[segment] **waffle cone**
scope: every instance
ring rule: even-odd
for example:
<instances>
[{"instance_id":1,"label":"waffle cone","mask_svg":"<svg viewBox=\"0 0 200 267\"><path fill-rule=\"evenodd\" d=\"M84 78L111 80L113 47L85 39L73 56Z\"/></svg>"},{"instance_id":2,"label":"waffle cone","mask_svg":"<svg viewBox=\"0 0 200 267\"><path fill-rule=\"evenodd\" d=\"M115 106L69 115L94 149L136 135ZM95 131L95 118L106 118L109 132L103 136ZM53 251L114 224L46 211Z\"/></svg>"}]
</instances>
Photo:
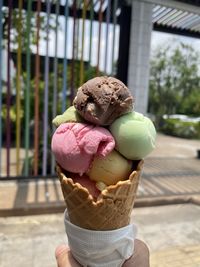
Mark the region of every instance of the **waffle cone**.
<instances>
[{"instance_id":1,"label":"waffle cone","mask_svg":"<svg viewBox=\"0 0 200 267\"><path fill-rule=\"evenodd\" d=\"M130 218L131 212L133 208L135 199L140 176L143 165L143 161L140 161L137 166L137 169L132 172L127 180L121 181L114 185L107 186L101 193L96 201L95 201L86 188L82 186L78 183L74 183L72 179L65 176L61 169L57 164L56 170L59 177L63 194L66 204L70 221L74 224L82 228L93 230L112 230L120 228L125 226L130 223Z\"/></svg>"}]
</instances>

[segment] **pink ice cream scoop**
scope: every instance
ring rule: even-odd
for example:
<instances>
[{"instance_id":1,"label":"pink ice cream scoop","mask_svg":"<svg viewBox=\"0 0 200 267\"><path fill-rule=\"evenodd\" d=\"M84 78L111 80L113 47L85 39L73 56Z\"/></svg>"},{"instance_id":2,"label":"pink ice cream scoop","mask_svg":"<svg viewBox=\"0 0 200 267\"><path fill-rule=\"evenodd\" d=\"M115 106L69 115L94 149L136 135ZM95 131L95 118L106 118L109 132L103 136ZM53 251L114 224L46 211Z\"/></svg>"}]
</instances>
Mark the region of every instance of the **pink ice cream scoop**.
<instances>
[{"instance_id":1,"label":"pink ice cream scoop","mask_svg":"<svg viewBox=\"0 0 200 267\"><path fill-rule=\"evenodd\" d=\"M86 172L89 168L92 161L95 155L103 156L103 157L110 153L114 149L115 145L115 141L110 132L106 129L102 127L87 124L83 123L64 123L59 126L56 130L52 138L51 146L56 160L61 167L66 170L74 173L78 173L81 175Z\"/></svg>"}]
</instances>

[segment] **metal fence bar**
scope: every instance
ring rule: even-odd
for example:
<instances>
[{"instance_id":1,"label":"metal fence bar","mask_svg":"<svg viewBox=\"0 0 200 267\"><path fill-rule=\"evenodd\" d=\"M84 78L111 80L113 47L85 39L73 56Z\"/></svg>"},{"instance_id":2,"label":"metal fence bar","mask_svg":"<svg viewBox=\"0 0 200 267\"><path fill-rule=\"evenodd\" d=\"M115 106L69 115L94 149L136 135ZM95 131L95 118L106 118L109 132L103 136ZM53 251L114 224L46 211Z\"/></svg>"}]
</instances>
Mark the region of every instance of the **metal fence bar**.
<instances>
[{"instance_id":1,"label":"metal fence bar","mask_svg":"<svg viewBox=\"0 0 200 267\"><path fill-rule=\"evenodd\" d=\"M71 75L70 80L71 78L71 84L70 82L71 87L70 98L72 104L73 98L74 85L75 71L75 67L74 69L75 65L74 63L75 59L75 49L76 43L75 45L76 39L76 10L76 0L74 0L73 5L73 35L72 48L72 52L71 69Z\"/></svg>"},{"instance_id":2,"label":"metal fence bar","mask_svg":"<svg viewBox=\"0 0 200 267\"><path fill-rule=\"evenodd\" d=\"M27 42L26 47L26 80L25 99L25 169L24 167L25 176L28 176L29 172L29 157L30 137L30 130L29 126L30 118L30 90L31 90L30 86L30 82L31 74L30 76L31 68L31 60L30 41L31 19L31 15L32 11L31 10L32 0L28 0L27 20L26 23L27 23L26 38Z\"/></svg>"},{"instance_id":3,"label":"metal fence bar","mask_svg":"<svg viewBox=\"0 0 200 267\"><path fill-rule=\"evenodd\" d=\"M64 50L63 67L63 89L62 96L63 94L62 101L62 112L64 112L66 108L66 104L67 90L67 42L68 26L68 0L66 0L65 7L65 33L64 46Z\"/></svg>"},{"instance_id":4,"label":"metal fence bar","mask_svg":"<svg viewBox=\"0 0 200 267\"><path fill-rule=\"evenodd\" d=\"M6 154L6 170L8 178L10 175L10 155L11 137L11 124L10 115L11 97L11 90L10 71L11 52L10 49L10 37L11 29L12 11L12 0L9 0L8 5L9 9L8 14L8 32L7 51L7 87L6 106Z\"/></svg>"},{"instance_id":5,"label":"metal fence bar","mask_svg":"<svg viewBox=\"0 0 200 267\"><path fill-rule=\"evenodd\" d=\"M114 74L114 67L115 61L114 63L115 47L115 42L116 28L116 24L117 20L116 13L118 2L118 0L114 0L113 16L113 35L112 50L112 59L111 64L112 64L111 68L112 66L111 72L113 76Z\"/></svg>"},{"instance_id":6,"label":"metal fence bar","mask_svg":"<svg viewBox=\"0 0 200 267\"><path fill-rule=\"evenodd\" d=\"M101 34L102 18L103 17L102 8L103 0L98 0L100 1L99 16L99 25L98 38L98 42L97 57L97 64L96 71L96 75L99 76L99 65L100 57L101 41Z\"/></svg>"},{"instance_id":7,"label":"metal fence bar","mask_svg":"<svg viewBox=\"0 0 200 267\"><path fill-rule=\"evenodd\" d=\"M76 48L75 57L77 61L79 57L79 47L80 45L79 38L81 30L80 23L81 25L81 17L79 16L77 16L77 14L80 9L81 4L81 0L77 0L76 11L76 19L77 17L76 24L77 29L76 32ZM78 76L79 78L79 73Z\"/></svg>"},{"instance_id":8,"label":"metal fence bar","mask_svg":"<svg viewBox=\"0 0 200 267\"><path fill-rule=\"evenodd\" d=\"M18 41L17 60L17 71L16 94L16 174L19 175L20 173L20 153L21 133L21 89L21 64L22 44L22 36L21 32L22 24L22 0L19 0L19 11L18 30L17 28L18 34Z\"/></svg>"},{"instance_id":9,"label":"metal fence bar","mask_svg":"<svg viewBox=\"0 0 200 267\"><path fill-rule=\"evenodd\" d=\"M33 172L35 176L38 175L39 149L39 99L39 92L40 72L40 62L39 49L40 29L40 20L41 4L41 0L38 0L37 3L37 8L36 27L37 27L36 34L36 52L35 71L35 93L34 112L34 164L33 168L34 168Z\"/></svg>"},{"instance_id":10,"label":"metal fence bar","mask_svg":"<svg viewBox=\"0 0 200 267\"><path fill-rule=\"evenodd\" d=\"M43 176L47 175L47 163L48 143L48 108L49 88L49 24L50 16L51 4L50 0L47 0L47 11L46 9L47 17L46 37L47 38L46 43L46 48L45 63L45 67L44 71L45 79L44 99L44 115L43 134L43 161L42 174Z\"/></svg>"},{"instance_id":11,"label":"metal fence bar","mask_svg":"<svg viewBox=\"0 0 200 267\"><path fill-rule=\"evenodd\" d=\"M76 82L77 81L81 80L80 79L80 74L78 70L78 66L76 65L78 65L79 55L79 49L80 41L79 43L80 29L80 23L81 21L79 17L77 17L75 26L76 28L75 33L76 31L75 38L75 76L74 74L75 79L74 84L75 82L74 87L75 90ZM77 0L76 13L76 17L77 15L77 13L80 7L81 0Z\"/></svg>"},{"instance_id":12,"label":"metal fence bar","mask_svg":"<svg viewBox=\"0 0 200 267\"><path fill-rule=\"evenodd\" d=\"M92 44L93 28L94 12L93 0L91 0L90 5L90 34L89 49L89 63L91 64L92 48Z\"/></svg>"},{"instance_id":13,"label":"metal fence bar","mask_svg":"<svg viewBox=\"0 0 200 267\"><path fill-rule=\"evenodd\" d=\"M3 134L2 125L2 45L3 41L2 34L2 26L3 22L2 20L3 14L2 8L3 4L3 0L0 0L0 114L1 112L0 117L0 175L1 177L2 169L2 132Z\"/></svg>"},{"instance_id":14,"label":"metal fence bar","mask_svg":"<svg viewBox=\"0 0 200 267\"><path fill-rule=\"evenodd\" d=\"M58 0L56 3L56 18L55 37L55 51L53 71L54 75L53 84L53 102L52 119L55 118L57 111L57 107L58 89L58 56L58 26L59 10L60 4ZM53 154L51 156L51 174L55 173L55 160ZM64 50L66 50L66 44L67 46L66 37L67 33L66 35L67 22L66 13L68 11L65 11L65 37ZM65 70L65 74L63 70L63 89L65 85L65 88L64 91L66 91L66 86L65 84L66 82L65 76L67 75ZM65 51L64 54L64 69L65 69L66 53ZM69 10L68 9L68 1L66 1L65 5L65 9ZM53 132L55 131L55 127L53 125ZM64 81L65 79L65 83Z\"/></svg>"},{"instance_id":15,"label":"metal fence bar","mask_svg":"<svg viewBox=\"0 0 200 267\"><path fill-rule=\"evenodd\" d=\"M111 12L111 0L108 0L108 4L106 12L106 30L105 45L105 53L104 66L104 70L106 74L107 72L108 56L108 45L109 29L110 18Z\"/></svg>"},{"instance_id":16,"label":"metal fence bar","mask_svg":"<svg viewBox=\"0 0 200 267\"><path fill-rule=\"evenodd\" d=\"M80 85L82 85L84 80L84 45L85 31L85 27L86 11L87 6L86 4L86 0L84 0L83 8L82 13L82 39L81 52L80 67Z\"/></svg>"}]
</instances>

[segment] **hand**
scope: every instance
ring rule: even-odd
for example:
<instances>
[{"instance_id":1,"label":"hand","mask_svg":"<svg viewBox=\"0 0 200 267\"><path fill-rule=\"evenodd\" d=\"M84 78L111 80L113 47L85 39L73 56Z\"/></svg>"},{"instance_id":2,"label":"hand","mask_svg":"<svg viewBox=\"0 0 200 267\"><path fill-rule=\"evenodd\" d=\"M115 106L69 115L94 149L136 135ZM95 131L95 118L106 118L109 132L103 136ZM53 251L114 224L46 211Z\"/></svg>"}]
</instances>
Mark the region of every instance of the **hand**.
<instances>
[{"instance_id":1,"label":"hand","mask_svg":"<svg viewBox=\"0 0 200 267\"><path fill-rule=\"evenodd\" d=\"M149 267L149 251L145 243L139 240L135 240L135 246L134 253L123 265L123 267ZM65 245L61 245L56 248L55 254L57 262L57 266L60 267L81 267L81 265L75 260L70 252L70 249Z\"/></svg>"}]
</instances>

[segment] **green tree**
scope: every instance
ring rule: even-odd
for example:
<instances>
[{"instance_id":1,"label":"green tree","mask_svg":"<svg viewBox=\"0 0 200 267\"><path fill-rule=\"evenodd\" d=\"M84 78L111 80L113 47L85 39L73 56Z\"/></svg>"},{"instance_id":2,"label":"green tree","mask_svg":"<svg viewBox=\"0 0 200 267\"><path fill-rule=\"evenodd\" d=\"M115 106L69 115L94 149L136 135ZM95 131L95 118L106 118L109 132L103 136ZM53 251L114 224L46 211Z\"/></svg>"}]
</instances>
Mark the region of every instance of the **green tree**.
<instances>
[{"instance_id":1,"label":"green tree","mask_svg":"<svg viewBox=\"0 0 200 267\"><path fill-rule=\"evenodd\" d=\"M151 61L150 83L149 106L149 112L156 115L156 121L159 127L160 123L161 125L163 115L166 114L168 115L178 113L192 115L200 115L200 107L198 99L200 98L200 79L198 66L200 62L199 58L199 54L190 46L189 46L182 43L172 48L169 46L157 49Z\"/></svg>"}]
</instances>

